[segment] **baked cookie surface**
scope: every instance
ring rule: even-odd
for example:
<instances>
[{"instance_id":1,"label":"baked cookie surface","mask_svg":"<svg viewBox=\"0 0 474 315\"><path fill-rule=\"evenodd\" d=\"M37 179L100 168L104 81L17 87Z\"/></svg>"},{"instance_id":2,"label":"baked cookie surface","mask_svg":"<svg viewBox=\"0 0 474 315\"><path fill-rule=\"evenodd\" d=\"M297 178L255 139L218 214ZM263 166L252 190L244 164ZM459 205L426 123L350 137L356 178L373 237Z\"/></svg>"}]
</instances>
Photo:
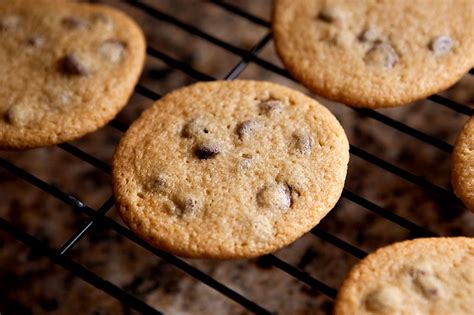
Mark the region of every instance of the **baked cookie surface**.
<instances>
[{"instance_id":1,"label":"baked cookie surface","mask_svg":"<svg viewBox=\"0 0 474 315\"><path fill-rule=\"evenodd\" d=\"M344 281L339 291L334 311L334 315L347 314L407 314L452 314L463 315L472 314L472 299L474 291L474 238L460 237L451 238L429 238L400 242L380 249L369 255L355 266Z\"/></svg>"},{"instance_id":2,"label":"baked cookie surface","mask_svg":"<svg viewBox=\"0 0 474 315\"><path fill-rule=\"evenodd\" d=\"M301 93L273 83L252 81L216 81L196 84L172 92L159 100L133 123L122 139L114 155L112 175L114 190L120 213L126 224L138 235L155 246L180 256L198 258L232 259L253 257L274 251L290 243L315 226L333 207L339 198L344 184L349 157L347 137L336 118L323 106Z\"/></svg>"},{"instance_id":3,"label":"baked cookie surface","mask_svg":"<svg viewBox=\"0 0 474 315\"><path fill-rule=\"evenodd\" d=\"M468 209L474 212L474 117L471 117L460 132L456 141L452 155L452 185L457 196L461 199Z\"/></svg>"},{"instance_id":4,"label":"baked cookie surface","mask_svg":"<svg viewBox=\"0 0 474 315\"><path fill-rule=\"evenodd\" d=\"M20 1L0 1L0 149L23 149L50 145L78 138L103 126L114 117L126 103L133 90L143 66L145 55L145 39L140 29L129 17L117 10L104 6L62 1Z\"/></svg>"},{"instance_id":5,"label":"baked cookie surface","mask_svg":"<svg viewBox=\"0 0 474 315\"><path fill-rule=\"evenodd\" d=\"M460 79L474 64L474 0L400 0L396 1L384 0L380 1L370 0L275 0L273 6L272 25L276 49L285 66L294 77L314 92L329 99L360 107L388 107L402 105L425 97L446 89Z\"/></svg>"}]
</instances>

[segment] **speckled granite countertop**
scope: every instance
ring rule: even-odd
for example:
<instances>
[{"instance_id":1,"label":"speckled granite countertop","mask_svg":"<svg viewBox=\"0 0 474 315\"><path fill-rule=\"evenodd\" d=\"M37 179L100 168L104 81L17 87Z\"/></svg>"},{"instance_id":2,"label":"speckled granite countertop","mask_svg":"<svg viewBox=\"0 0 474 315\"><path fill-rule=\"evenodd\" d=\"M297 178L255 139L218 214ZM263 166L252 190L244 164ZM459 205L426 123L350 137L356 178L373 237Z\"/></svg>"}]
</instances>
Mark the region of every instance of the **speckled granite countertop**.
<instances>
[{"instance_id":1,"label":"speckled granite countertop","mask_svg":"<svg viewBox=\"0 0 474 315\"><path fill-rule=\"evenodd\" d=\"M73 259L160 310L170 314L247 314L242 307L176 268L105 227L97 226L69 254ZM0 232L0 314L135 314L130 309L28 249L5 233ZM357 157L352 154L346 188L404 217L441 235L474 235L474 215L442 204L424 190ZM262 260L217 262L212 261L187 260L193 265L240 293L267 308L283 314L330 314L333 301ZM352 143L381 158L449 190L449 154L372 119L360 115L347 107L321 100L334 112L342 123ZM85 217L47 194L0 168L0 216L55 248L60 247L81 225ZM1 156L97 209L112 194L108 176L57 147L20 152L1 152ZM118 1L107 1L131 13L145 29L151 46L191 65L202 72L221 78L240 61L238 57L180 29L155 19ZM174 16L240 48L248 49L267 33L268 29L231 14L210 3L186 0L147 1ZM320 224L321 228L367 251L372 251L378 247L414 236L402 228L345 199L341 199L340 203ZM357 259L312 235L307 235L275 255L336 288ZM386 115L451 144L467 117L429 101L421 101L409 106L380 111ZM171 69L157 59L149 57L141 83L160 94L195 81L177 70ZM109 127L73 143L83 150L108 162L122 133ZM443 95L465 104L474 105L474 76L467 76ZM301 86L252 63L239 78L271 80L305 91ZM235 4L265 19L269 18L270 0L238 0ZM151 101L136 94L126 109L119 115L119 120L131 122ZM270 42L259 55L263 58L281 66ZM120 222L115 209L110 209L108 216Z\"/></svg>"}]
</instances>

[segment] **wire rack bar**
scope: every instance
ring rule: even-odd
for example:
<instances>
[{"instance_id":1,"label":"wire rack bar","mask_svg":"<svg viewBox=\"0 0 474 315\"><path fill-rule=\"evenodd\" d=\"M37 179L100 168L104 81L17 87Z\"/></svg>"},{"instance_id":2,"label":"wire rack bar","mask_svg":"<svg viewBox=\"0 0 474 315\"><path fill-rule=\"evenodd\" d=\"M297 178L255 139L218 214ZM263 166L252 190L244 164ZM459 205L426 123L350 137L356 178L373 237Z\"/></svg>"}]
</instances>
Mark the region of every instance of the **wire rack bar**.
<instances>
[{"instance_id":1,"label":"wire rack bar","mask_svg":"<svg viewBox=\"0 0 474 315\"><path fill-rule=\"evenodd\" d=\"M9 161L3 158L0 158L0 167L2 167L13 174L22 179L39 188L45 192L51 195L65 203L71 206L74 210L85 213L91 217L96 211L90 208L83 203L75 197L67 194L63 192L57 188L41 180L35 176L24 170L18 167Z\"/></svg>"},{"instance_id":2,"label":"wire rack bar","mask_svg":"<svg viewBox=\"0 0 474 315\"><path fill-rule=\"evenodd\" d=\"M241 305L250 311L261 314L270 314L270 312L257 304L224 285L208 275L177 257L156 248L147 243L139 238L128 229L107 217L103 217L98 223L112 229L119 234L123 236L164 260L180 269L200 281ZM67 204L91 217L97 212L74 197L66 194L55 187L45 182L13 164L6 159L0 158L0 167L4 168L8 171L48 193Z\"/></svg>"},{"instance_id":3,"label":"wire rack bar","mask_svg":"<svg viewBox=\"0 0 474 315\"><path fill-rule=\"evenodd\" d=\"M58 145L58 147L74 156L79 158L84 161L85 161L95 167L107 173L111 172L110 171L110 166L105 162L101 160L96 158L80 149L79 148L68 143L63 143Z\"/></svg>"},{"instance_id":4,"label":"wire rack bar","mask_svg":"<svg viewBox=\"0 0 474 315\"><path fill-rule=\"evenodd\" d=\"M265 256L263 258L273 265L289 274L313 288L321 292L330 298L335 299L337 295L337 290L318 280L312 277L307 273L297 268L296 268L284 261L274 255L270 254Z\"/></svg>"},{"instance_id":5,"label":"wire rack bar","mask_svg":"<svg viewBox=\"0 0 474 315\"><path fill-rule=\"evenodd\" d=\"M243 71L247 66L250 61L251 61L254 54L258 53L261 49L265 47L267 43L271 40L273 34L269 33L263 37L239 62L224 78L224 80L232 80L238 77Z\"/></svg>"},{"instance_id":6,"label":"wire rack bar","mask_svg":"<svg viewBox=\"0 0 474 315\"><path fill-rule=\"evenodd\" d=\"M31 235L17 228L2 218L0 218L0 229L8 233L21 242L31 248L36 252L51 259L55 263L97 288L105 292L116 299L121 303L143 314L149 314L158 315L163 314L159 311L158 311L138 298L121 289L112 283L100 277L96 274L90 271L83 266L59 254L53 249L48 246Z\"/></svg>"},{"instance_id":7,"label":"wire rack bar","mask_svg":"<svg viewBox=\"0 0 474 315\"><path fill-rule=\"evenodd\" d=\"M189 75L197 80L202 81L211 81L215 79L208 75L202 72L196 70L191 67L187 64L171 57L149 46L147 48L147 53L152 56L157 58L176 69L182 70L184 72L189 73Z\"/></svg>"},{"instance_id":8,"label":"wire rack bar","mask_svg":"<svg viewBox=\"0 0 474 315\"><path fill-rule=\"evenodd\" d=\"M437 197L446 202L450 203L455 206L465 208L461 202L453 193L448 190L434 184L421 177L415 175L394 165L379 158L372 154L371 154L364 150L353 145L350 145L350 152L354 155L367 161L391 173L412 183L417 185L425 190L431 194Z\"/></svg>"},{"instance_id":9,"label":"wire rack bar","mask_svg":"<svg viewBox=\"0 0 474 315\"><path fill-rule=\"evenodd\" d=\"M139 83L135 89L135 92L153 100L157 100L163 96L159 94L148 88L144 86Z\"/></svg>"},{"instance_id":10,"label":"wire rack bar","mask_svg":"<svg viewBox=\"0 0 474 315\"><path fill-rule=\"evenodd\" d=\"M453 146L435 137L429 135L391 118L376 111L367 109L359 108L353 108L356 112L365 116L369 117L385 124L398 130L402 132L410 135L415 138L438 148L439 149L448 153L451 153L453 149Z\"/></svg>"},{"instance_id":11,"label":"wire rack bar","mask_svg":"<svg viewBox=\"0 0 474 315\"><path fill-rule=\"evenodd\" d=\"M327 232L317 227L316 227L311 230L312 234L322 239L323 240L328 242L339 248L343 249L343 250L357 258L361 259L368 255L368 253L358 248Z\"/></svg>"},{"instance_id":12,"label":"wire rack bar","mask_svg":"<svg viewBox=\"0 0 474 315\"><path fill-rule=\"evenodd\" d=\"M402 217L401 217L374 203L354 193L347 189L344 189L342 193L343 197L360 206L396 224L413 233L417 237L434 237L439 235Z\"/></svg>"},{"instance_id":13,"label":"wire rack bar","mask_svg":"<svg viewBox=\"0 0 474 315\"><path fill-rule=\"evenodd\" d=\"M95 223L103 217L114 205L115 200L113 196L111 196L87 222L84 223L82 227L73 234L73 236L68 239L60 249L59 252L60 255L66 255L82 238L92 227Z\"/></svg>"},{"instance_id":14,"label":"wire rack bar","mask_svg":"<svg viewBox=\"0 0 474 315\"><path fill-rule=\"evenodd\" d=\"M232 4L229 4L219 0L210 0L208 1L212 3L219 6L232 13L240 16L246 18L246 19L251 21L256 24L266 27L271 27L271 23L260 18L247 12L236 6Z\"/></svg>"},{"instance_id":15,"label":"wire rack bar","mask_svg":"<svg viewBox=\"0 0 474 315\"><path fill-rule=\"evenodd\" d=\"M471 116L474 115L474 109L469 106L462 104L456 102L440 95L433 95L426 98L429 100L438 104L442 105L459 113ZM474 70L474 69L471 69L470 73Z\"/></svg>"}]
</instances>

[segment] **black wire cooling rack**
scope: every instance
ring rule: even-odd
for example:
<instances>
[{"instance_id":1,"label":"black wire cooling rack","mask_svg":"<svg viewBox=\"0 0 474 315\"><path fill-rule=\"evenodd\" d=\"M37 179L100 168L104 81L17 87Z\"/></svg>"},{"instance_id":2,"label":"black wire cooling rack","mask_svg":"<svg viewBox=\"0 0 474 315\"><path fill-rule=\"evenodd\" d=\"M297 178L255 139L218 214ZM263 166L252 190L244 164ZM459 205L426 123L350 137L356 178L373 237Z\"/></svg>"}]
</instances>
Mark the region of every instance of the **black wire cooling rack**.
<instances>
[{"instance_id":1,"label":"black wire cooling rack","mask_svg":"<svg viewBox=\"0 0 474 315\"><path fill-rule=\"evenodd\" d=\"M99 209L93 209L74 197L18 167L4 158L0 158L0 166L18 177L60 200L77 211L88 216L87 220L63 245L59 250L53 249L43 242L0 217L0 229L8 233L28 246L36 252L48 257L54 262L99 289L118 299L123 304L143 314L163 314L158 310L152 307L140 299L99 276L68 257L68 252L95 226L111 229L176 267L242 306L249 311L260 314L270 314L279 310L269 310L237 292L179 258L151 246L134 235L130 230L104 215L114 206L114 199L112 195ZM268 44L272 37L270 30L248 51L221 40L199 29L153 7L138 1L125 1L130 5L161 21L171 24L214 45L218 46L239 57L240 61L224 76L227 81L238 77L250 62L286 78L293 80L286 70L259 57L259 52ZM463 208L462 204L452 192L381 159L356 146L350 145L350 153L380 168L420 187L442 203L447 204L452 208ZM345 188L342 197L410 231L415 237L430 236L437 236L437 234L402 217ZM446 152L451 153L453 146L447 143L373 110L352 108L357 112L387 125L397 130ZM273 255L267 255L263 257L265 264L272 265L332 299L336 298L337 290L298 268ZM152 47L148 47L147 52L149 56L159 59L171 67L179 70L196 80L208 81L214 78L193 68L186 63L178 60ZM360 259L366 256L366 252L317 227L309 232L327 242ZM58 145L61 149L106 173L110 173L110 166L105 162L68 143ZM208 2L251 22L269 29L270 23L245 11L236 5L216 0ZM466 105L458 103L439 95L433 95L427 98L434 103L447 107L454 111L470 116L474 114L474 109ZM161 96L140 84L135 89L136 93L156 101ZM114 119L108 125L122 132L126 131L128 125ZM473 68L469 74L474 75Z\"/></svg>"}]
</instances>

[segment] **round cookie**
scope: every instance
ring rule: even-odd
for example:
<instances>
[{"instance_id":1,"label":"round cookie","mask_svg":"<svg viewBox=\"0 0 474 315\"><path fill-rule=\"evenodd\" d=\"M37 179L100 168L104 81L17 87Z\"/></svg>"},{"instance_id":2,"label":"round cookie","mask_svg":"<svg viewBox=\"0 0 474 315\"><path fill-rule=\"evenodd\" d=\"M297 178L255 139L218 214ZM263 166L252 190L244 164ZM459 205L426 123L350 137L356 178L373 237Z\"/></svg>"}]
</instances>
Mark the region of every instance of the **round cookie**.
<instances>
[{"instance_id":1,"label":"round cookie","mask_svg":"<svg viewBox=\"0 0 474 315\"><path fill-rule=\"evenodd\" d=\"M0 149L24 149L51 145L78 138L103 126L115 116L128 101L143 67L145 56L145 40L142 32L135 22L119 11L105 6L61 1L29 0L1 1L0 7Z\"/></svg>"},{"instance_id":2,"label":"round cookie","mask_svg":"<svg viewBox=\"0 0 474 315\"><path fill-rule=\"evenodd\" d=\"M290 73L298 80L314 92L332 100L359 107L390 107L406 104L426 97L449 87L462 77L474 64L474 18L474 0L433 0L427 5L425 0L374 1L364 0L274 0L272 19L272 25L276 49L281 59Z\"/></svg>"},{"instance_id":3,"label":"round cookie","mask_svg":"<svg viewBox=\"0 0 474 315\"><path fill-rule=\"evenodd\" d=\"M468 209L474 212L474 117L471 117L465 125L457 138L452 155L452 185L457 196L461 199Z\"/></svg>"},{"instance_id":4,"label":"round cookie","mask_svg":"<svg viewBox=\"0 0 474 315\"><path fill-rule=\"evenodd\" d=\"M180 256L198 258L232 259L254 257L274 251L294 241L317 224L334 207L343 189L349 157L347 137L336 119L325 107L300 92L272 83L252 81L215 81L195 84L170 93L159 100L133 123L120 142L114 155L112 176L114 190L120 213L125 223L139 236L157 247Z\"/></svg>"},{"instance_id":5,"label":"round cookie","mask_svg":"<svg viewBox=\"0 0 474 315\"><path fill-rule=\"evenodd\" d=\"M333 315L341 315L345 314L358 315L425 314L439 315L452 314L462 315L472 314L472 305L474 289L474 238L460 237L451 238L429 238L400 242L384 247L369 255L355 266L344 281L338 294Z\"/></svg>"}]
</instances>

